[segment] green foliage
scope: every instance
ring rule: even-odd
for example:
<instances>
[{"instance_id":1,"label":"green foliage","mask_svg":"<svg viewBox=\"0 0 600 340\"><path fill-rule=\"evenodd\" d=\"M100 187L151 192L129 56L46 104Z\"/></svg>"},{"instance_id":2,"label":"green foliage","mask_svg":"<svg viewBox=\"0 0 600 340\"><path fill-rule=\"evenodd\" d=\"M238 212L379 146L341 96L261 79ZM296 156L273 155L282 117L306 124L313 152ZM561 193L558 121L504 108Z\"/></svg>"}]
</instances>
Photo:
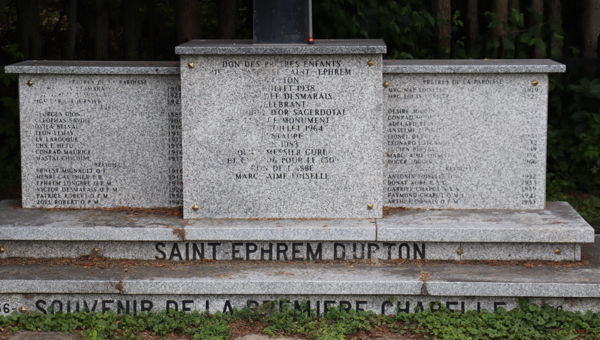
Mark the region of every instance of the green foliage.
<instances>
[{"instance_id":1,"label":"green foliage","mask_svg":"<svg viewBox=\"0 0 600 340\"><path fill-rule=\"evenodd\" d=\"M346 0L331 0L315 4L314 11L315 35L320 38L331 39L370 38L384 39L388 47L387 58L398 59L413 59L432 58L434 54L434 30L437 21L428 10L426 4L421 1L413 0L406 1L386 0L382 1L370 0L366 1ZM462 24L457 14L453 19L458 24Z\"/></svg>"},{"instance_id":2,"label":"green foliage","mask_svg":"<svg viewBox=\"0 0 600 340\"><path fill-rule=\"evenodd\" d=\"M548 197L559 196L565 192L579 191L592 193L600 191L600 79L592 79L584 77L570 83L566 88L556 83L551 92L549 123L548 130Z\"/></svg>"},{"instance_id":3,"label":"green foliage","mask_svg":"<svg viewBox=\"0 0 600 340\"><path fill-rule=\"evenodd\" d=\"M0 93L4 93L0 98L0 195L0 199L5 198L3 193L15 191L15 189L20 187L19 119L19 107L16 86L18 75L14 74L6 74L4 71L4 66L0 66ZM24 58L23 54L18 51L18 44L9 44L2 47L3 54L12 62L17 62Z\"/></svg>"},{"instance_id":4,"label":"green foliage","mask_svg":"<svg viewBox=\"0 0 600 340\"><path fill-rule=\"evenodd\" d=\"M0 101L4 107L0 116L0 141L4 141L0 146L0 161L4 160L10 155L13 150L17 149L19 142L18 125L19 109L18 98L10 96L0 96ZM18 44L11 44L2 48L4 52L11 57L12 63L23 59L24 57L22 53L18 52ZM0 66L0 80L5 88L15 84L19 76L15 74L6 74L4 71L4 66Z\"/></svg>"},{"instance_id":5,"label":"green foliage","mask_svg":"<svg viewBox=\"0 0 600 340\"><path fill-rule=\"evenodd\" d=\"M451 311L441 305L435 311L427 310L412 314L400 312L395 315L380 316L370 312L359 312L337 308L330 310L323 316L317 317L314 309L309 317L304 304L299 311L286 300L281 300L281 309L277 310L274 304L263 305L253 310L246 308L228 313L211 314L196 312L191 313L168 311L144 313L135 316L127 314L80 312L69 314L59 312L47 314L36 312L0 316L0 329L61 332L65 334L82 333L85 339L138 339L144 334L165 338L172 334L198 339L230 339L232 322L252 324L258 321L264 325L263 333L272 336L302 337L307 339L338 340L350 338L358 332L384 328L394 333L422 336L426 339L433 337L437 339L567 339L579 338L594 339L600 338L600 315L590 312L584 314L565 311L544 305L531 304L525 299L520 299L519 308L509 311L499 308L496 313L469 311L463 314Z\"/></svg>"},{"instance_id":6,"label":"green foliage","mask_svg":"<svg viewBox=\"0 0 600 340\"><path fill-rule=\"evenodd\" d=\"M550 53L547 49L546 38L557 29L547 24L543 24L528 28L525 27L525 14L514 8L513 7L507 21L503 21L497 14L489 11L483 14L489 19L488 29L489 28L487 45L484 47L489 50L491 56L499 58L528 58L533 57L527 49L535 47L539 57L551 57ZM493 36L490 31L502 25L504 36ZM527 9L538 22L542 22L542 15L533 11L532 9ZM554 33L554 38L562 39L562 37ZM552 56L558 56L556 52L552 51ZM502 57L499 54L501 49L503 53Z\"/></svg>"}]
</instances>

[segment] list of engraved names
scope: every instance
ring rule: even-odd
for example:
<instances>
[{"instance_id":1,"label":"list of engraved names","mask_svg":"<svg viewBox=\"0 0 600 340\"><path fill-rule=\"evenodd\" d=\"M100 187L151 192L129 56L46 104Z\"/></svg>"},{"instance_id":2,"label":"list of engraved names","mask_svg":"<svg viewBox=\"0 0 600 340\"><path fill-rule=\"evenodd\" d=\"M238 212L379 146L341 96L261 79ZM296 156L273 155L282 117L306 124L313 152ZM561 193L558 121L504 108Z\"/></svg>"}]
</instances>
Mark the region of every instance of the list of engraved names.
<instances>
[{"instance_id":1,"label":"list of engraved names","mask_svg":"<svg viewBox=\"0 0 600 340\"><path fill-rule=\"evenodd\" d=\"M167 161L163 192L168 190L168 197L161 193L160 206L177 206L182 204L180 89L176 81L161 82L154 78L133 75L97 76L42 76L38 82L44 91L34 91L25 87L31 114L26 117L24 133L35 141L24 151L24 166L27 170L26 175L31 176L25 186L24 195L24 206L47 207L83 207L146 206L140 198L144 183L138 179L144 174L139 173L140 165L160 156ZM153 93L154 98L147 98L146 93ZM147 206L156 206L156 200ZM157 156L147 153L160 152ZM136 200L128 200L132 195ZM149 143L151 137L155 142Z\"/></svg>"},{"instance_id":2,"label":"list of engraved names","mask_svg":"<svg viewBox=\"0 0 600 340\"><path fill-rule=\"evenodd\" d=\"M544 175L544 150L541 146L545 141L545 132L542 127L545 117L544 106L537 103L544 100L543 89L531 85L531 80L523 80L524 76L478 74L474 75L433 75L424 74L406 76L388 75L389 87L384 90L385 116L384 126L386 138L387 187L384 194L386 205L395 206L437 208L534 208L543 203L543 191L539 181Z\"/></svg>"}]
</instances>

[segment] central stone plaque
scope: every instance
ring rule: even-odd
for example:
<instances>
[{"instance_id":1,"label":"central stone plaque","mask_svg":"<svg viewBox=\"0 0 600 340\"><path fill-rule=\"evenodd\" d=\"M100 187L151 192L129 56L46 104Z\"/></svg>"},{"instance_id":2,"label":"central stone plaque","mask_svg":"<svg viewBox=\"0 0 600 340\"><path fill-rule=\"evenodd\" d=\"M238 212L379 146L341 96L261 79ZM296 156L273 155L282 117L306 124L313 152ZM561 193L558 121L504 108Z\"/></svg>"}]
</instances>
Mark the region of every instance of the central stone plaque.
<instances>
[{"instance_id":1,"label":"central stone plaque","mask_svg":"<svg viewBox=\"0 0 600 340\"><path fill-rule=\"evenodd\" d=\"M184 218L373 218L382 216L383 139L382 135L381 94L382 79L381 54L386 52L382 40L361 41L331 41L308 45L254 45L247 41L192 41L176 48L176 53L181 54L184 203Z\"/></svg>"}]
</instances>

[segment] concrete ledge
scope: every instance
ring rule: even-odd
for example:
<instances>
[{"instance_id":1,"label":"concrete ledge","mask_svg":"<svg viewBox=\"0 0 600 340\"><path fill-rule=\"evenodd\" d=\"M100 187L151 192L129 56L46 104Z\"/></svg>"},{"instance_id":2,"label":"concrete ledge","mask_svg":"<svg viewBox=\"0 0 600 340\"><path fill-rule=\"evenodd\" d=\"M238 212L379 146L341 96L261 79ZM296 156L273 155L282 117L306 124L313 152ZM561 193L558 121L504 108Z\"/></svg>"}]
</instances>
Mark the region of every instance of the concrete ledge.
<instances>
[{"instance_id":1,"label":"concrete ledge","mask_svg":"<svg viewBox=\"0 0 600 340\"><path fill-rule=\"evenodd\" d=\"M84 301L91 310L93 304L122 312L139 312L142 300L147 307L151 305L157 310L172 308L191 310L227 311L234 307L239 308L275 300L277 304L295 306L295 302L310 302L311 308L338 307L372 311L391 314L397 309L438 308L430 302L439 301L453 310L494 310L500 307L508 309L518 307L518 297L528 297L537 303L547 303L568 310L600 310L600 244L584 246L583 256L589 261L589 265L572 267L540 265L536 266L469 264L400 264L393 262L322 263L318 264L262 262L258 263L230 262L201 262L191 266L129 266L126 272L118 265L105 268L57 265L48 266L36 264L20 265L0 264L0 299L15 311L21 306L34 310L47 311L47 307L54 304L55 310L72 311L83 309Z\"/></svg>"},{"instance_id":2,"label":"concrete ledge","mask_svg":"<svg viewBox=\"0 0 600 340\"><path fill-rule=\"evenodd\" d=\"M80 266L10 265L0 266L0 273L4 279L0 279L0 293L13 293L34 294L98 293L132 295L230 295L240 294L259 295L368 295L512 297L577 297L600 298L600 268L596 262L590 267L553 267L541 265L536 267L460 264L447 264L427 265L384 263L366 264L362 263L344 264L239 263L199 263L193 266L165 267L129 267L128 273L117 267L105 268L84 268ZM21 270L20 274L10 277L17 269Z\"/></svg>"},{"instance_id":3,"label":"concrete ledge","mask_svg":"<svg viewBox=\"0 0 600 340\"><path fill-rule=\"evenodd\" d=\"M370 267L353 270L345 265L339 265L307 268L302 266L279 266L270 269L263 266L259 267L253 266L239 270L229 267L222 274L215 277L199 276L183 278L163 278L155 280L123 279L122 284L124 294L203 294L212 295L229 294L236 292L245 294L306 295L314 295L323 294L340 295L368 294L384 295L397 294L401 292L412 295L419 294L421 290L421 283L419 279L419 269L415 267L396 269L387 267L383 268Z\"/></svg>"},{"instance_id":4,"label":"concrete ledge","mask_svg":"<svg viewBox=\"0 0 600 340\"><path fill-rule=\"evenodd\" d=\"M516 296L539 297L575 297L596 298L600 297L600 284L596 283L592 284L554 283L529 283L473 282L458 284L451 282L427 282L427 289L430 294L436 296L442 295L453 296Z\"/></svg>"},{"instance_id":5,"label":"concrete ledge","mask_svg":"<svg viewBox=\"0 0 600 340\"><path fill-rule=\"evenodd\" d=\"M162 216L147 214L137 214L129 215L124 212L114 212L102 210L65 210L53 211L49 209L24 209L19 207L19 202L14 200L0 201L0 240L33 240L48 241L65 240L72 241L76 240L81 241L93 240L100 241L141 241L164 240L180 240L177 231L183 227L184 221L176 217Z\"/></svg>"},{"instance_id":6,"label":"concrete ledge","mask_svg":"<svg viewBox=\"0 0 600 340\"><path fill-rule=\"evenodd\" d=\"M132 213L101 210L74 210L28 209L19 208L19 201L0 201L0 239L6 241L116 241L120 242L159 241L209 241L230 242L237 241L292 242L296 241L319 242L414 242L435 244L432 249L448 246L456 248L464 244L465 256L489 251L498 252L502 250L500 244L511 245L507 253L523 244L520 251L528 251L526 247L536 243L547 244L541 248L531 247L530 252L549 252L553 246L565 247L566 254L570 252L577 260L578 248L569 248L568 244L590 243L594 241L594 230L565 202L548 202L545 210L534 211L524 210L409 210L393 213L381 219L332 219L242 220L185 220L176 216L156 215L148 213ZM478 249L475 244L497 243L489 249ZM378 248L381 253L385 246L379 243Z\"/></svg>"},{"instance_id":7,"label":"concrete ledge","mask_svg":"<svg viewBox=\"0 0 600 340\"><path fill-rule=\"evenodd\" d=\"M246 240L222 241L65 241L16 241L0 240L0 246L4 248L4 252L0 254L0 258L75 258L87 255L100 255L109 259L160 260L167 260L175 262L189 261L201 259L221 261L296 261L300 262L335 261L339 262L358 259L375 260L452 260L456 261L483 260L521 261L526 260L561 261L581 261L580 244L566 243L454 243L353 241L250 241Z\"/></svg>"},{"instance_id":8,"label":"concrete ledge","mask_svg":"<svg viewBox=\"0 0 600 340\"><path fill-rule=\"evenodd\" d=\"M376 233L375 219L326 219L306 220L302 219L294 220L237 220L233 219L213 220L189 220L185 228L185 237L190 240L255 241L265 240L280 241L376 241Z\"/></svg>"},{"instance_id":9,"label":"concrete ledge","mask_svg":"<svg viewBox=\"0 0 600 340\"><path fill-rule=\"evenodd\" d=\"M62 61L32 60L30 61L25 61L6 66L5 73L35 74L180 74L179 62L161 61Z\"/></svg>"},{"instance_id":10,"label":"concrete ledge","mask_svg":"<svg viewBox=\"0 0 600 340\"><path fill-rule=\"evenodd\" d=\"M211 55L222 54L228 54L232 55L239 54L268 54L272 55L291 54L383 54L387 52L386 46L383 40L379 39L341 39L331 40L317 39L313 45L305 44L253 44L252 40L193 40L184 44L180 45L175 48L175 53L180 55L195 54Z\"/></svg>"},{"instance_id":11,"label":"concrete ledge","mask_svg":"<svg viewBox=\"0 0 600 340\"><path fill-rule=\"evenodd\" d=\"M19 208L19 201L0 201L0 240L76 241L168 241L191 240L272 240L288 240L323 241L336 240L376 241L376 225L374 219L346 219L286 220L184 220L179 217L156 215L145 213L137 213L116 212L108 210L64 210L54 211L50 209L27 209Z\"/></svg>"},{"instance_id":12,"label":"concrete ledge","mask_svg":"<svg viewBox=\"0 0 600 340\"><path fill-rule=\"evenodd\" d=\"M384 60L383 73L460 73L562 73L566 72L566 65L547 59L499 59L495 60Z\"/></svg>"},{"instance_id":13,"label":"concrete ledge","mask_svg":"<svg viewBox=\"0 0 600 340\"><path fill-rule=\"evenodd\" d=\"M594 229L566 202L547 202L545 210L408 210L394 213L382 219L377 219L378 231L377 240L382 241L400 240L428 242L502 242L552 243L562 242L587 243L594 242Z\"/></svg>"},{"instance_id":14,"label":"concrete ledge","mask_svg":"<svg viewBox=\"0 0 600 340\"><path fill-rule=\"evenodd\" d=\"M481 312L485 310L493 312L500 308L507 310L519 307L519 297L462 297L458 296L436 297L426 296L352 295L288 295L284 296L263 294L257 295L241 294L227 295L148 295L90 294L47 294L11 295L1 294L0 298L9 311L18 311L22 307L43 313L51 313L50 306L54 312L61 311L66 313L81 311L86 308L93 312L104 312L111 311L118 313L138 314L143 311L177 310L181 311L220 312L224 313L231 312L233 308L255 307L271 303L276 308L294 309L310 315L322 315L339 308L347 310L366 311L389 315L399 312L413 312L423 310L435 311L440 308L440 304L456 312L463 312L471 310ZM540 305L546 303L570 311L599 311L600 299L594 298L529 298L530 302ZM1 314L8 315L2 309Z\"/></svg>"},{"instance_id":15,"label":"concrete ledge","mask_svg":"<svg viewBox=\"0 0 600 340\"><path fill-rule=\"evenodd\" d=\"M101 280L45 280L41 281L27 280L9 280L3 281L0 287L0 294L17 293L32 294L52 293L63 294L110 294L119 293L115 287L119 281L114 279L105 281Z\"/></svg>"}]
</instances>

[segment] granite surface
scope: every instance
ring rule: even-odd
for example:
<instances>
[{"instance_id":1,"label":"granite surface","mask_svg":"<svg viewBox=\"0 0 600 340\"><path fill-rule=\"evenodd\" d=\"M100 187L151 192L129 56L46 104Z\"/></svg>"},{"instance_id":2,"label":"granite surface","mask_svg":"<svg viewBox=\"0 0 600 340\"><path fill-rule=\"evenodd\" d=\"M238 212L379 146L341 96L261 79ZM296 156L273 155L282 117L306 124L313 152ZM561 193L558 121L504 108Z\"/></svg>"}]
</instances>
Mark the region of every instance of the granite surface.
<instances>
[{"instance_id":1,"label":"granite surface","mask_svg":"<svg viewBox=\"0 0 600 340\"><path fill-rule=\"evenodd\" d=\"M489 60L384 60L383 72L392 74L397 73L427 73L431 74L450 73L476 73L478 74L487 73L566 73L566 65L547 59L493 59Z\"/></svg>"},{"instance_id":2,"label":"granite surface","mask_svg":"<svg viewBox=\"0 0 600 340\"><path fill-rule=\"evenodd\" d=\"M5 66L5 73L34 74L83 74L87 75L98 74L170 74L175 75L179 74L179 62L165 61L70 61L48 60L29 60Z\"/></svg>"},{"instance_id":3,"label":"granite surface","mask_svg":"<svg viewBox=\"0 0 600 340\"><path fill-rule=\"evenodd\" d=\"M97 241L175 241L180 239L178 230L183 229L184 221L179 217L153 214L145 212L137 213L125 210L121 211L99 210L60 210L38 209L22 209L16 200L2 200L0 204L0 240L80 241L92 240Z\"/></svg>"},{"instance_id":4,"label":"granite surface","mask_svg":"<svg viewBox=\"0 0 600 340\"><path fill-rule=\"evenodd\" d=\"M291 220L250 220L228 219L203 219L199 220L189 220L185 227L186 238L191 239L230 241L259 241L263 240L276 241L293 241L297 240L308 241L316 240L325 241L371 241L376 240L376 228L375 219L332 219L310 220L299 219Z\"/></svg>"},{"instance_id":5,"label":"granite surface","mask_svg":"<svg viewBox=\"0 0 600 340\"><path fill-rule=\"evenodd\" d=\"M20 74L19 79L23 206L27 208L38 207L53 208L174 207L182 205L181 134L180 82L178 75L123 74Z\"/></svg>"},{"instance_id":6,"label":"granite surface","mask_svg":"<svg viewBox=\"0 0 600 340\"><path fill-rule=\"evenodd\" d=\"M200 260L239 261L284 261L307 262L328 261L381 260L453 260L457 261L474 260L501 260L508 261L531 260L558 261L580 261L580 249L577 244L567 243L445 243L419 242L378 242L276 241L181 241L177 242L164 240L156 241L23 241L2 240L0 245L5 250L0 255L0 259L20 257L35 258L74 258L91 255L114 259L157 260L167 260L177 262ZM555 253L555 249L560 249L560 254Z\"/></svg>"},{"instance_id":7,"label":"granite surface","mask_svg":"<svg viewBox=\"0 0 600 340\"><path fill-rule=\"evenodd\" d=\"M347 54L385 54L387 51L384 41L380 39L338 39L332 40L320 39L316 39L314 44L253 44L252 40L193 40L175 47L175 53L181 55L216 55L220 54L229 55L278 55L283 54L306 55Z\"/></svg>"},{"instance_id":8,"label":"granite surface","mask_svg":"<svg viewBox=\"0 0 600 340\"><path fill-rule=\"evenodd\" d=\"M389 87L383 87L385 116L384 131L386 141L384 205L394 207L449 209L544 209L545 195L548 83L548 75L541 74L384 74L384 80L389 83Z\"/></svg>"},{"instance_id":9,"label":"granite surface","mask_svg":"<svg viewBox=\"0 0 600 340\"><path fill-rule=\"evenodd\" d=\"M500 258L508 258L517 254L536 254L552 260L555 256L548 254L556 246L561 248L566 259L579 254L577 243L590 243L594 241L594 231L567 202L548 202L546 210L537 211L471 210L440 211L434 210L409 210L392 213L381 219L263 220L184 220L177 216L141 211L70 210L24 209L19 207L19 201L0 201L0 241L145 241L170 242L202 241L208 249L208 242L223 242L224 258L231 256L224 250L231 249L231 244L241 242L264 246L269 243L285 243L288 247L287 254L291 256L291 242L302 241L304 252L308 242L330 242L323 245L323 254L331 254L334 243L346 244L347 254L356 242L358 250L371 244L378 244L371 249L376 256L387 258L388 247L384 243L394 243L393 253L398 252L400 244L407 243L413 258L416 248L427 242L427 258L452 259L449 255L462 245L464 251L464 259L469 259L475 254L486 256L486 250L496 249ZM152 258L157 255L154 244L135 243L127 245L105 243L101 248L111 249L105 256L120 258L132 256L136 249L147 249L139 252L142 258ZM25 247L39 254L55 254L65 251L80 255L87 254L97 245L83 243L67 251L68 243L63 246L50 243L35 250L36 244ZM534 246L537 241L542 244Z\"/></svg>"},{"instance_id":10,"label":"granite surface","mask_svg":"<svg viewBox=\"0 0 600 340\"><path fill-rule=\"evenodd\" d=\"M381 133L381 55L370 54L346 55L185 55L181 56L184 202L184 219L212 218L373 218L382 216L383 137Z\"/></svg>"},{"instance_id":11,"label":"granite surface","mask_svg":"<svg viewBox=\"0 0 600 340\"><path fill-rule=\"evenodd\" d=\"M108 210L71 210L23 209L19 206L19 202L14 200L0 201L0 240L81 241L167 241L190 240L255 240L259 238L269 241L292 241L296 240L317 241L345 241L349 240L364 241L376 241L376 227L374 219L351 219L293 220L214 220L184 220L178 216L176 211L166 211L169 213L154 213L150 211Z\"/></svg>"},{"instance_id":12,"label":"granite surface","mask_svg":"<svg viewBox=\"0 0 600 340\"><path fill-rule=\"evenodd\" d=\"M411 210L397 212L378 220L378 240L382 241L393 240L406 240L426 242L530 242L553 243L560 242L589 243L594 242L594 229L566 202L546 202L546 209L533 211L521 210Z\"/></svg>"},{"instance_id":13,"label":"granite surface","mask_svg":"<svg viewBox=\"0 0 600 340\"><path fill-rule=\"evenodd\" d=\"M241 309L245 307L254 308L271 303L277 310L293 309L319 316L338 309L361 311L371 311L378 314L392 315L398 312L412 312L424 310L437 311L441 305L451 310L462 312L471 310L482 312L486 310L492 312L502 308L509 310L519 307L519 299L514 297L444 297L418 296L346 295L247 295L243 294L227 295L130 295L108 294L76 294L62 295L52 294L18 295L0 295L0 299L7 303L11 311L17 311L22 306L29 310L44 313L51 313L48 308L66 313L80 311L87 307L91 312L112 311L118 314L128 313L136 315L143 311L176 310L180 311L219 312L224 313L231 312L233 308ZM570 311L600 311L600 300L593 298L582 299L578 298L529 298L530 302L540 305L544 303ZM8 315L0 310L0 315ZM306 311L309 306L311 311Z\"/></svg>"},{"instance_id":14,"label":"granite surface","mask_svg":"<svg viewBox=\"0 0 600 340\"><path fill-rule=\"evenodd\" d=\"M120 302L124 310L128 300L132 313L134 301L138 312L141 301L150 301L155 308L183 308L184 302L190 310L224 311L223 309L254 301L261 305L264 301L283 300L281 307L287 305L286 300L311 301L311 308L323 307L325 300L331 306L347 308L349 304L378 312L393 312L395 308L438 308L428 304L436 300L457 310L494 310L500 307L515 308L518 297L529 297L533 303L546 303L568 310L600 310L600 243L583 246L583 256L590 262L582 266L550 266L541 264L537 266L459 263L435 264L387 263L383 262L321 263L317 264L264 262L204 262L194 266L165 267L141 266L129 267L127 272L120 266L110 266L105 268L57 265L50 267L38 264L0 266L0 299L12 309L24 306L32 311L52 305L73 311L86 300L89 308L96 301L96 306L109 306L114 311Z\"/></svg>"}]
</instances>

